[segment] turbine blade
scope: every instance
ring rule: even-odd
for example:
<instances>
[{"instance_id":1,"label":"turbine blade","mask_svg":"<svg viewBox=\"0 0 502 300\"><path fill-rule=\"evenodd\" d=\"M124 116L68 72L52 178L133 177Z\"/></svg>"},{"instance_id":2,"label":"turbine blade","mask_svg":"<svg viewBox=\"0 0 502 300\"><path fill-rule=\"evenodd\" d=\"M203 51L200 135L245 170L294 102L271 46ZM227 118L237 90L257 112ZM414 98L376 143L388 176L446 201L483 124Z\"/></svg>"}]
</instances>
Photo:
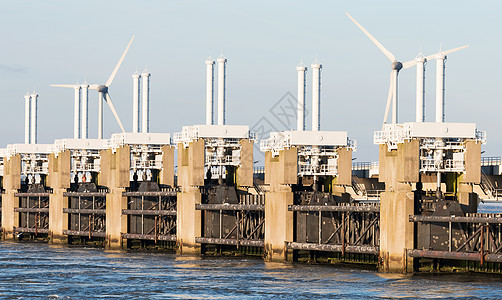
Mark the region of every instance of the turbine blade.
<instances>
[{"instance_id":1,"label":"turbine blade","mask_svg":"<svg viewBox=\"0 0 502 300\"><path fill-rule=\"evenodd\" d=\"M471 45L465 45L460 47L459 47L445 51L440 51L440 52L424 57L428 60L433 59L438 55L445 55L461 50L470 46Z\"/></svg>"},{"instance_id":2,"label":"turbine blade","mask_svg":"<svg viewBox=\"0 0 502 300\"><path fill-rule=\"evenodd\" d=\"M134 39L134 34L121 57L118 62L115 68L108 79L105 85L106 87L110 86L114 78L128 51Z\"/></svg>"},{"instance_id":3,"label":"turbine blade","mask_svg":"<svg viewBox=\"0 0 502 300\"><path fill-rule=\"evenodd\" d=\"M361 25L350 15L346 12L346 14L356 25L364 33L384 54L388 59L392 62L396 61L395 56L389 51L379 42Z\"/></svg>"},{"instance_id":4,"label":"turbine blade","mask_svg":"<svg viewBox=\"0 0 502 300\"><path fill-rule=\"evenodd\" d=\"M58 87L71 88L80 87L80 85L64 84L52 84L49 86L54 87Z\"/></svg>"},{"instance_id":5,"label":"turbine blade","mask_svg":"<svg viewBox=\"0 0 502 300\"><path fill-rule=\"evenodd\" d=\"M118 114L115 109L111 100L111 98L109 94L107 92L106 95L105 99L113 114L116 120L122 131L123 132L125 132L125 130L119 117Z\"/></svg>"},{"instance_id":6,"label":"turbine blade","mask_svg":"<svg viewBox=\"0 0 502 300\"><path fill-rule=\"evenodd\" d=\"M392 99L393 95L394 87L394 80L393 71L391 71L390 76L390 84L389 88L388 97L386 105L385 113L383 122L382 127L382 131L384 128L384 126L387 122L389 112Z\"/></svg>"},{"instance_id":7,"label":"turbine blade","mask_svg":"<svg viewBox=\"0 0 502 300\"><path fill-rule=\"evenodd\" d=\"M419 62L415 59L402 63L403 64L403 68L406 69L414 66Z\"/></svg>"}]
</instances>

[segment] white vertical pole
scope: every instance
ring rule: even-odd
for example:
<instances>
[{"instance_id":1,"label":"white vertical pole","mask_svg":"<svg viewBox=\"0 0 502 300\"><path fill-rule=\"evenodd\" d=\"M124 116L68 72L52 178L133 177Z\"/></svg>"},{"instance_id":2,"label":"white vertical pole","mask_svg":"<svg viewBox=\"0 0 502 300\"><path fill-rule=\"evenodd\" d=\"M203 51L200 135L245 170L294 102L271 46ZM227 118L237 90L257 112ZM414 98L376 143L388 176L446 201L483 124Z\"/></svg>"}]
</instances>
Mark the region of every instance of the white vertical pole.
<instances>
[{"instance_id":1,"label":"white vertical pole","mask_svg":"<svg viewBox=\"0 0 502 300\"><path fill-rule=\"evenodd\" d=\"M301 64L297 66L298 76L298 92L297 97L298 101L297 106L297 131L301 131L305 130L305 99L306 85L305 74L308 68L301 63Z\"/></svg>"},{"instance_id":2,"label":"white vertical pole","mask_svg":"<svg viewBox=\"0 0 502 300\"><path fill-rule=\"evenodd\" d=\"M133 128L132 132L137 133L139 133L140 121L140 112L139 107L140 103L139 97L140 99L140 90L139 83L141 75L138 73L136 73L132 75L133 81Z\"/></svg>"},{"instance_id":3,"label":"white vertical pole","mask_svg":"<svg viewBox=\"0 0 502 300\"><path fill-rule=\"evenodd\" d=\"M142 132L144 133L148 133L149 131L149 86L150 76L151 74L146 70L141 74L142 78L142 85L143 85L142 89L143 93L142 94Z\"/></svg>"},{"instance_id":4,"label":"white vertical pole","mask_svg":"<svg viewBox=\"0 0 502 300\"><path fill-rule=\"evenodd\" d=\"M415 58L418 60L417 67L417 72L416 77L417 75L416 90L416 122L425 122L425 112L424 114L425 108L425 66L426 60L423 56Z\"/></svg>"},{"instance_id":5,"label":"white vertical pole","mask_svg":"<svg viewBox=\"0 0 502 300\"><path fill-rule=\"evenodd\" d=\"M398 120L398 73L399 71L398 70L394 70L393 73L393 79L394 83L393 90L394 90L393 95L392 117L392 124L397 124Z\"/></svg>"},{"instance_id":6,"label":"white vertical pole","mask_svg":"<svg viewBox=\"0 0 502 300\"><path fill-rule=\"evenodd\" d=\"M88 138L88 85L89 84L85 83L81 86L82 90L82 114L81 133L81 138L86 139Z\"/></svg>"},{"instance_id":7,"label":"white vertical pole","mask_svg":"<svg viewBox=\"0 0 502 300\"><path fill-rule=\"evenodd\" d=\"M445 75L444 76L446 56L441 54L436 58L436 116L436 122L444 122L445 118L444 112L445 102L444 98L445 90L444 91Z\"/></svg>"},{"instance_id":8,"label":"white vertical pole","mask_svg":"<svg viewBox=\"0 0 502 300\"><path fill-rule=\"evenodd\" d=\"M30 94L26 94L24 97L25 101L25 144L29 144L30 142Z\"/></svg>"},{"instance_id":9,"label":"white vertical pole","mask_svg":"<svg viewBox=\"0 0 502 300\"><path fill-rule=\"evenodd\" d=\"M31 95L31 136L30 143L32 144L36 144L37 142L37 102L38 94L34 93L32 94Z\"/></svg>"},{"instance_id":10,"label":"white vertical pole","mask_svg":"<svg viewBox=\"0 0 502 300\"><path fill-rule=\"evenodd\" d=\"M80 137L80 86L75 86L74 89L74 139L79 139Z\"/></svg>"},{"instance_id":11,"label":"white vertical pole","mask_svg":"<svg viewBox=\"0 0 502 300\"><path fill-rule=\"evenodd\" d=\"M102 139L103 137L103 96L104 96L102 92L99 92L98 95L98 139Z\"/></svg>"},{"instance_id":12,"label":"white vertical pole","mask_svg":"<svg viewBox=\"0 0 502 300\"><path fill-rule=\"evenodd\" d=\"M224 125L225 123L225 95L226 65L227 59L222 55L217 59L218 65L218 125Z\"/></svg>"},{"instance_id":13,"label":"white vertical pole","mask_svg":"<svg viewBox=\"0 0 502 300\"><path fill-rule=\"evenodd\" d=\"M206 65L206 125L213 125L214 123L213 106L214 108L214 65L215 61L210 58L209 58L205 61Z\"/></svg>"},{"instance_id":14,"label":"white vertical pole","mask_svg":"<svg viewBox=\"0 0 502 300\"><path fill-rule=\"evenodd\" d=\"M321 76L320 72L322 65L316 60L311 66L313 73L313 85L312 108L312 131L320 131L320 102Z\"/></svg>"}]
</instances>

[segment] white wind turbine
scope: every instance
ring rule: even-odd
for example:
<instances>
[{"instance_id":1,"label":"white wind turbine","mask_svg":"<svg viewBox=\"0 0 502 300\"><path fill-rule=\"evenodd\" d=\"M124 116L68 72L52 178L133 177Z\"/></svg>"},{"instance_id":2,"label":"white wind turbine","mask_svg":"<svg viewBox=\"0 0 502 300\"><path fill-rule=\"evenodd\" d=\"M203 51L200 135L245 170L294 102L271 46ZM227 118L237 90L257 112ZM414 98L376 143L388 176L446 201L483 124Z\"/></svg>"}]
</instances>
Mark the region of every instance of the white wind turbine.
<instances>
[{"instance_id":1,"label":"white wind turbine","mask_svg":"<svg viewBox=\"0 0 502 300\"><path fill-rule=\"evenodd\" d=\"M446 55L460 50L470 46L468 45L463 46L449 50L436 53L425 57L420 54L414 59L402 63L396 60L395 56L380 43L363 27L350 15L347 12L346 14L384 54L392 62L389 92L386 107L383 124L384 126L387 122L388 114L392 99L393 108L392 117L392 124L397 124L397 110L398 90L397 86L398 78L398 74L400 70L410 68L417 65L417 87L416 122L424 122L424 109L425 87L425 63L432 58L438 60L437 67L436 101L437 110L436 123L440 119L444 120L444 67Z\"/></svg>"},{"instance_id":2,"label":"white wind turbine","mask_svg":"<svg viewBox=\"0 0 502 300\"><path fill-rule=\"evenodd\" d=\"M398 74L401 69L406 69L412 67L417 63L415 59L408 61L403 63L397 60L393 54L389 51L379 42L362 26L350 15L347 12L346 14L356 25L384 54L392 63L391 66L392 70L390 76L390 84L383 124L386 124L391 101L392 99L392 124L397 124L397 112L398 90Z\"/></svg>"},{"instance_id":3,"label":"white wind turbine","mask_svg":"<svg viewBox=\"0 0 502 300\"><path fill-rule=\"evenodd\" d=\"M111 84L123 61L134 39L134 34L110 76L104 85L93 84L89 85L89 89L93 89L98 91L98 139L103 139L103 99L105 99L122 131L122 132L126 132L112 102L108 89ZM77 89L81 85L65 85L55 84L50 86L71 88ZM75 92L75 110L77 110L77 97ZM75 120L75 124L77 124L77 120ZM74 116L77 116L76 112Z\"/></svg>"}]
</instances>

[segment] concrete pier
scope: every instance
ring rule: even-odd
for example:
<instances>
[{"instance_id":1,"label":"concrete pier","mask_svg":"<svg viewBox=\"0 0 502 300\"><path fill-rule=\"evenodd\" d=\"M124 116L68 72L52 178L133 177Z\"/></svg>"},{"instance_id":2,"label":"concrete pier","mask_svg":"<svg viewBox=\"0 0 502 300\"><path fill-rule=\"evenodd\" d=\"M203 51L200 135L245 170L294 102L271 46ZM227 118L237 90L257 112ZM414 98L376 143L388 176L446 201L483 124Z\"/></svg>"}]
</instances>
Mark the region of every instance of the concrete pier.
<instances>
[{"instance_id":1,"label":"concrete pier","mask_svg":"<svg viewBox=\"0 0 502 300\"><path fill-rule=\"evenodd\" d=\"M71 165L70 150L59 152L57 155L53 153L49 155L49 174L47 177L47 185L53 187L53 192L49 197L49 232L50 242L53 244L68 244L68 237L62 233L63 231L68 229L68 218L63 212L63 208L68 208L68 199L62 195L70 186L70 171Z\"/></svg>"},{"instance_id":2,"label":"concrete pier","mask_svg":"<svg viewBox=\"0 0 502 300\"><path fill-rule=\"evenodd\" d=\"M265 199L265 259L271 261L282 261L287 260L289 254L293 253L286 248L286 242L293 242L293 212L288 211L288 206L293 204L294 195L291 186L298 183L297 170L297 148L294 147L280 151L278 156L274 157L270 151L265 153L265 184L269 184L269 190L266 194Z\"/></svg>"},{"instance_id":3,"label":"concrete pier","mask_svg":"<svg viewBox=\"0 0 502 300\"><path fill-rule=\"evenodd\" d=\"M98 178L98 184L108 187L109 192L106 196L106 244L108 249L118 249L122 248L123 244L121 233L126 232L127 226L127 216L122 215L122 210L127 208L127 198L121 195L129 185L130 171L130 147L126 145L119 148L113 154L112 149L101 150L101 171Z\"/></svg>"},{"instance_id":4,"label":"concrete pier","mask_svg":"<svg viewBox=\"0 0 502 300\"><path fill-rule=\"evenodd\" d=\"M14 208L19 207L19 200L14 195L21 187L21 157L19 154L4 158L4 168L3 187L5 191L4 195L2 195L2 216L3 240L14 240L14 228L19 222L18 214L14 212Z\"/></svg>"},{"instance_id":5,"label":"concrete pier","mask_svg":"<svg viewBox=\"0 0 502 300\"><path fill-rule=\"evenodd\" d=\"M201 221L201 211L195 209L195 205L201 203L201 194L200 187L204 187L204 150L205 144L203 139L199 139L189 143L189 146L185 148L181 142L178 146L178 186L180 190L177 201L177 235L178 253L183 254L200 254L200 244L195 243L195 237L200 237L202 228Z\"/></svg>"},{"instance_id":6,"label":"concrete pier","mask_svg":"<svg viewBox=\"0 0 502 300\"><path fill-rule=\"evenodd\" d=\"M411 140L398 145L398 149L388 151L387 145L380 145L379 150L380 174L379 182L385 182L386 190L380 196L380 245L381 271L388 272L402 272L408 270L413 270L413 260L406 257L406 249L413 249L414 243L414 225L408 221L409 215L413 215L415 211L415 205L414 194L412 190L412 185L419 181L419 140Z\"/></svg>"}]
</instances>

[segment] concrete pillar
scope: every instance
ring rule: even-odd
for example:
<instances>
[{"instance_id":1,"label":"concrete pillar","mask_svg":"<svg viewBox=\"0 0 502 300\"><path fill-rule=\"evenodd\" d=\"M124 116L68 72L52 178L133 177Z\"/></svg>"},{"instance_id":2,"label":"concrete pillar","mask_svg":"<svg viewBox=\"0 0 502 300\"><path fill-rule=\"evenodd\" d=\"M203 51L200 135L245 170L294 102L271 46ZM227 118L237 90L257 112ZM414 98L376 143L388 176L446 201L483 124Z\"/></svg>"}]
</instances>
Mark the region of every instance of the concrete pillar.
<instances>
[{"instance_id":1,"label":"concrete pillar","mask_svg":"<svg viewBox=\"0 0 502 300\"><path fill-rule=\"evenodd\" d=\"M4 160L4 167L3 186L5 191L2 197L2 222L3 234L2 239L7 240L13 240L14 236L13 228L19 225L19 218L17 213L14 213L14 208L19 206L19 199L13 196L21 187L21 180L20 176L21 170L21 156L18 154L9 158L5 157Z\"/></svg>"},{"instance_id":2,"label":"concrete pillar","mask_svg":"<svg viewBox=\"0 0 502 300\"><path fill-rule=\"evenodd\" d=\"M380 255L382 264L379 266L381 271L388 272L413 272L413 259L406 256L406 250L414 248L414 224L409 221L409 215L413 215L415 211L414 193L412 191L412 183L416 183L419 178L419 145L417 139L399 144L397 150L388 151L387 145L380 145L379 153L380 167L380 181L386 183L386 190L380 196Z\"/></svg>"},{"instance_id":3,"label":"concrete pillar","mask_svg":"<svg viewBox=\"0 0 502 300\"><path fill-rule=\"evenodd\" d=\"M63 234L63 231L68 229L68 217L63 214L63 209L68 207L68 198L63 196L63 193L70 187L71 155L70 151L69 150L58 153L58 157L54 154L49 154L49 173L46 184L53 188L53 192L49 197L49 231L50 243L55 244L67 244L68 240L66 235Z\"/></svg>"},{"instance_id":4,"label":"concrete pillar","mask_svg":"<svg viewBox=\"0 0 502 300\"><path fill-rule=\"evenodd\" d=\"M271 186L265 196L265 258L270 261L280 261L287 260L290 253L286 247L286 242L293 242L293 212L288 211L288 205L292 205L294 196L292 191L290 185L297 184L297 148L292 148L280 151L279 156L273 157L271 152L265 152L265 184Z\"/></svg>"},{"instance_id":5,"label":"concrete pillar","mask_svg":"<svg viewBox=\"0 0 502 300\"><path fill-rule=\"evenodd\" d=\"M240 166L236 169L236 182L237 186L242 187L253 187L253 141L245 139L238 142L241 144L241 149L240 158L241 162Z\"/></svg>"},{"instance_id":6,"label":"concrete pillar","mask_svg":"<svg viewBox=\"0 0 502 300\"><path fill-rule=\"evenodd\" d=\"M130 159L130 146L125 146L118 148L114 154L111 149L101 151L101 161L100 165L101 171L98 177L99 184L109 187L109 192L106 196L106 241L108 249L120 249L123 245L121 234L127 230L127 216L122 215L122 209L127 209L127 197L123 197L122 194L129 185Z\"/></svg>"},{"instance_id":7,"label":"concrete pillar","mask_svg":"<svg viewBox=\"0 0 502 300\"><path fill-rule=\"evenodd\" d=\"M202 228L201 211L195 209L195 205L201 203L201 194L199 187L204 185L204 162L205 144L204 140L200 139L190 143L188 147L184 149L183 144L178 144L178 185L181 190L178 194L177 201L177 235L178 253L183 254L201 254L200 244L195 243L195 237L200 237L202 233Z\"/></svg>"},{"instance_id":8,"label":"concrete pillar","mask_svg":"<svg viewBox=\"0 0 502 300\"><path fill-rule=\"evenodd\" d=\"M162 162L163 166L161 171L160 174L160 184L169 186L174 187L174 147L172 146L163 146L162 149Z\"/></svg>"},{"instance_id":9,"label":"concrete pillar","mask_svg":"<svg viewBox=\"0 0 502 300\"><path fill-rule=\"evenodd\" d=\"M473 192L473 184L479 184L481 181L481 143L474 141L466 141L466 149L464 158L465 160L465 172L460 177L458 181L457 198L464 212L476 213L479 200L479 198L477 194Z\"/></svg>"}]
</instances>

